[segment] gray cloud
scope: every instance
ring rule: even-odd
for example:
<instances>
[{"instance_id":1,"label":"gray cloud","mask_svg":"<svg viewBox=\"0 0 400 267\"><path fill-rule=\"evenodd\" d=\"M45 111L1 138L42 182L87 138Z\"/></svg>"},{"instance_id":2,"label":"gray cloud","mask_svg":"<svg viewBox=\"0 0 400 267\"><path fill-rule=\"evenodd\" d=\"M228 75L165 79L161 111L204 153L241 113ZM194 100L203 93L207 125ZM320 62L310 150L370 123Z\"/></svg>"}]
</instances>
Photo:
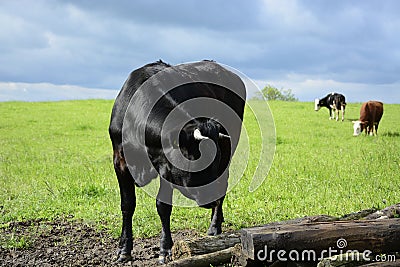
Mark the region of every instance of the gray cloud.
<instances>
[{"instance_id":1,"label":"gray cloud","mask_svg":"<svg viewBox=\"0 0 400 267\"><path fill-rule=\"evenodd\" d=\"M5 26L0 28L0 63L0 81L19 83L50 83L56 85L68 85L91 88L119 89L130 71L149 62L162 59L173 64L204 59L213 59L236 68L253 79L292 85L298 92L299 96L307 95L306 88L299 89L306 80L334 81L344 86L358 84L371 88L399 85L400 61L400 38L396 32L400 27L400 17L396 14L400 7L400 1L340 1L319 2L304 0L283 0L231 1L213 0L197 1L193 0L159 1L154 0L122 1L53 1L39 0L34 2L28 1L0 1L0 23ZM295 75L303 80L292 80Z\"/></svg>"}]
</instances>

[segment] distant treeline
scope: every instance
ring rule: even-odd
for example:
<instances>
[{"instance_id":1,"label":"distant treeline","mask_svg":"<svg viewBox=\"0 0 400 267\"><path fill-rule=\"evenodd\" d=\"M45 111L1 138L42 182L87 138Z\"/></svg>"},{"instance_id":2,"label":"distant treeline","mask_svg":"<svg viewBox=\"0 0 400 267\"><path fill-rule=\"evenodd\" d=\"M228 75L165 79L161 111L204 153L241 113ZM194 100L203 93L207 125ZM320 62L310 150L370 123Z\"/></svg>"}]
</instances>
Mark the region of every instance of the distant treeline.
<instances>
[{"instance_id":1,"label":"distant treeline","mask_svg":"<svg viewBox=\"0 0 400 267\"><path fill-rule=\"evenodd\" d=\"M291 89L278 89L275 87L270 85L266 85L261 91L262 92L257 92L253 99L262 99L271 100L290 101L298 101L298 98L295 97Z\"/></svg>"}]
</instances>

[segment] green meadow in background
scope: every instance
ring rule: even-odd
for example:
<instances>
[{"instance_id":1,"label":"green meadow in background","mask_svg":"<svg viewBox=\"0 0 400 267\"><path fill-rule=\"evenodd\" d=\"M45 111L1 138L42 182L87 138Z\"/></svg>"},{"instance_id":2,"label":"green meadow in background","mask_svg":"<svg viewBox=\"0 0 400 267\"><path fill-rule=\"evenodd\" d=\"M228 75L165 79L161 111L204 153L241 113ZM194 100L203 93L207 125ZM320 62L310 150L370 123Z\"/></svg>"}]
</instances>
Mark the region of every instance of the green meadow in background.
<instances>
[{"instance_id":1,"label":"green meadow in background","mask_svg":"<svg viewBox=\"0 0 400 267\"><path fill-rule=\"evenodd\" d=\"M291 102L269 101L269 105L273 114L276 131L276 149L270 171L261 186L251 194L248 189L259 160L261 141L256 120L250 108L246 108L244 123L249 137L249 147L237 151L235 157L249 155L246 170L241 178L239 167L232 163L231 170L232 179L241 179L227 195L224 203L225 229L236 229L309 215L326 214L336 216L368 208L381 208L400 202L400 104L385 104L383 117L376 137L365 136L353 137L352 120L358 119L361 103L348 103L344 122L329 121L328 109L323 109L316 113L312 102ZM89 100L85 101L39 102L0 102L0 226L13 221L24 221L40 219L49 220L63 218L94 223L97 227L109 230L115 236L119 236L121 223L120 201L118 185L112 164L112 149L108 134L108 126L113 100ZM136 237L146 237L160 234L161 225L155 207L155 200L141 189L137 189L137 205L133 221L133 230ZM208 227L211 211L206 209L174 207L170 225L174 231L189 228L205 233ZM266 101L249 101L252 110L265 109Z\"/></svg>"}]
</instances>

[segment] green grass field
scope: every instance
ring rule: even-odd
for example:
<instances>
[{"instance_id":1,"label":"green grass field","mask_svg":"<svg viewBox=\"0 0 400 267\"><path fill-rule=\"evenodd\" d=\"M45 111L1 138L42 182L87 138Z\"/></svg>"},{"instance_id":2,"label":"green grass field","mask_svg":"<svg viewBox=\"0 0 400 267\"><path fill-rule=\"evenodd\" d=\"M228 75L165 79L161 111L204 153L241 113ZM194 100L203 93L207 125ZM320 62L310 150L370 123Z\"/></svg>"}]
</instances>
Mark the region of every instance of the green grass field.
<instances>
[{"instance_id":1,"label":"green grass field","mask_svg":"<svg viewBox=\"0 0 400 267\"><path fill-rule=\"evenodd\" d=\"M313 103L297 102L269 102L276 124L276 153L268 176L262 185L252 194L247 190L256 167L260 141L257 131L257 125L251 112L246 108L245 123L249 133L250 147L250 160L243 177L227 196L224 204L225 218L224 228L234 229L308 215L327 214L336 216L371 207L381 208L400 201L400 105L384 105L385 112L381 122L378 137L362 136L354 138L351 120L358 118L360 103L348 103L345 122L330 121L327 108L315 113ZM99 100L82 101L44 102L40 103L0 102L0 225L5 225L9 222L39 219L51 220L57 218L82 219L109 230L115 235L119 234L121 221L118 184L112 166L112 150L108 135L108 124L113 101ZM137 193L138 203L134 217L133 228L135 236L150 236L159 234L161 227L155 207L155 200L138 188ZM177 208L173 209L171 221L173 230L189 228L205 233L209 223L210 211L199 208ZM252 108L261 108L266 102L251 102ZM231 171L233 175L237 173L233 164ZM244 151L237 151L237 157L243 155Z\"/></svg>"}]
</instances>

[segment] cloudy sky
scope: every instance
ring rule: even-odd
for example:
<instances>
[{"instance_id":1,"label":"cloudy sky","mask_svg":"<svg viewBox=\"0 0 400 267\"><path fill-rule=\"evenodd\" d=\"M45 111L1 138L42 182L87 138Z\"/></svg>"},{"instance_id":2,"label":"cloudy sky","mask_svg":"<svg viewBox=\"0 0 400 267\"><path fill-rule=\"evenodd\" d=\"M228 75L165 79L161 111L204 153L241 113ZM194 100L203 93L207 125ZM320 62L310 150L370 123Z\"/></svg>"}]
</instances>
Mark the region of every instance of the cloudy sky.
<instances>
[{"instance_id":1,"label":"cloudy sky","mask_svg":"<svg viewBox=\"0 0 400 267\"><path fill-rule=\"evenodd\" d=\"M269 84L278 88L291 89L301 101L310 101L332 91L338 91L346 95L348 102L359 102L371 99L381 100L387 103L400 103L400 1L392 0L346 0L324 1L298 0L256 0L252 1L230 0L152 0L94 1L84 0L70 1L44 0L26 1L0 1L0 101L17 100L31 101L94 98L114 98L129 73L144 64L161 59L171 64L175 64L206 59L212 59L235 68L253 80L261 87Z\"/></svg>"}]
</instances>

